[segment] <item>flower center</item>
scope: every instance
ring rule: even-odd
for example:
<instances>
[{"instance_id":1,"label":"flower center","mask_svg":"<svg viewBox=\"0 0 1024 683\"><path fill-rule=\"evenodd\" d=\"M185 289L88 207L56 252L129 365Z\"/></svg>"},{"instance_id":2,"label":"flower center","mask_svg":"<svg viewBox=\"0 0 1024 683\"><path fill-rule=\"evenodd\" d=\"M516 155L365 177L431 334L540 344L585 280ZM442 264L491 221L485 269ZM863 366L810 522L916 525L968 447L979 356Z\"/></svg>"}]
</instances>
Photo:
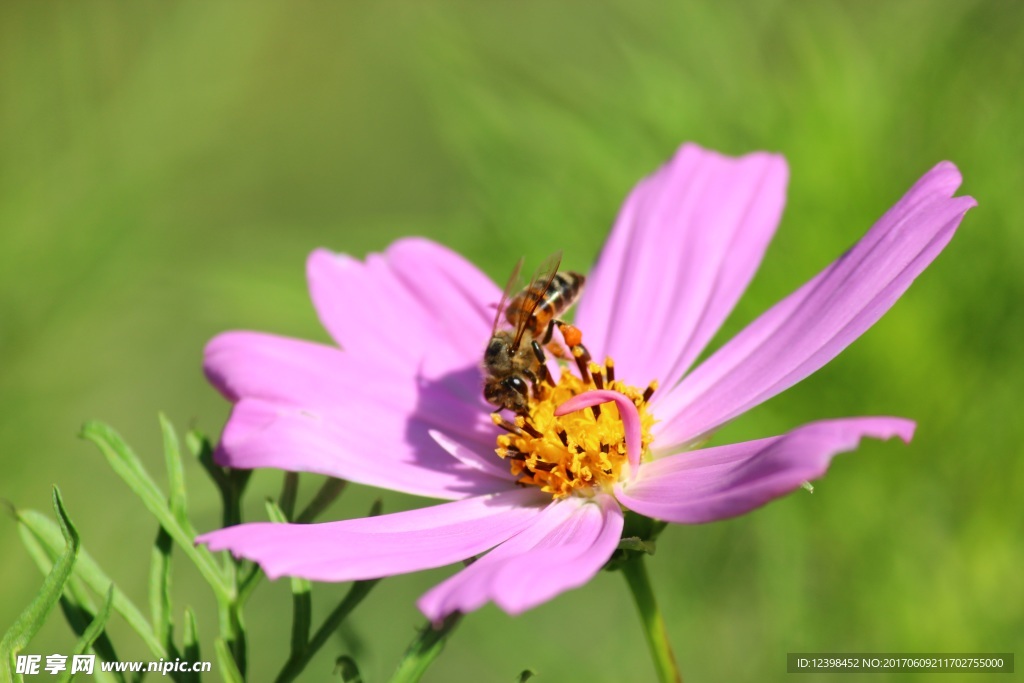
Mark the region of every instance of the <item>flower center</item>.
<instances>
[{"instance_id":1,"label":"flower center","mask_svg":"<svg viewBox=\"0 0 1024 683\"><path fill-rule=\"evenodd\" d=\"M598 490L610 491L614 484L630 474L625 424L614 401L558 415L558 408L575 396L594 390L610 390L621 394L636 406L641 425L640 452L645 454L652 439L651 428L655 421L646 405L658 384L654 382L644 391L614 379L614 365L609 358L604 367L586 362L577 354L576 358L582 379L564 368L556 385L540 384L539 395L530 397L529 416L519 414L512 423L496 413L491 418L508 432L497 436L496 454L509 462L511 471L520 484L537 486L555 498L577 495L589 496Z\"/></svg>"}]
</instances>

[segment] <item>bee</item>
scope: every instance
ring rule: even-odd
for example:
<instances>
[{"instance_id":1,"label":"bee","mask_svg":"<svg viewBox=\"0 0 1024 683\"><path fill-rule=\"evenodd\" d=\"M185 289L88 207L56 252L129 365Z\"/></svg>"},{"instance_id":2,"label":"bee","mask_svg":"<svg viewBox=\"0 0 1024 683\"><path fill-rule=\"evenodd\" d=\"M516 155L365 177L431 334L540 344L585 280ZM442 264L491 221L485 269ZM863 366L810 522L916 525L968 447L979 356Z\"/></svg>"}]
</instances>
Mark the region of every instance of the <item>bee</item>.
<instances>
[{"instance_id":1,"label":"bee","mask_svg":"<svg viewBox=\"0 0 1024 683\"><path fill-rule=\"evenodd\" d=\"M549 380L543 347L551 343L555 325L563 328L571 328L558 318L572 306L579 296L586 278L578 273L558 270L561 254L557 252L540 266L526 287L510 298L518 279L523 260L518 262L506 286L497 309L491 337L485 349L483 363L485 372L484 397L490 403L520 414L528 414L529 391L539 392L539 383ZM504 318L512 329L499 329ZM578 331L572 328L572 338L579 337ZM576 339L569 344L579 343Z\"/></svg>"}]
</instances>

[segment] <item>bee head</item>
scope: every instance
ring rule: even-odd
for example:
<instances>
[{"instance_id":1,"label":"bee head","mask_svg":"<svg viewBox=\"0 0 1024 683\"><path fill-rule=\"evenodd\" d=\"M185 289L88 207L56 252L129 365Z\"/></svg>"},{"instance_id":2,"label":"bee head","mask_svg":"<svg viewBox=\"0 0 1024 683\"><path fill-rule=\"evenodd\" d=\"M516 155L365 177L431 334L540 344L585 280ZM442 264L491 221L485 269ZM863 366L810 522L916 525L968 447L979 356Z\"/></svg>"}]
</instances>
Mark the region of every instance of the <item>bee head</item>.
<instances>
[{"instance_id":1,"label":"bee head","mask_svg":"<svg viewBox=\"0 0 1024 683\"><path fill-rule=\"evenodd\" d=\"M487 401L497 406L511 410L519 415L528 412L529 385L523 377L513 374L500 379L495 379L485 383L484 396Z\"/></svg>"}]
</instances>

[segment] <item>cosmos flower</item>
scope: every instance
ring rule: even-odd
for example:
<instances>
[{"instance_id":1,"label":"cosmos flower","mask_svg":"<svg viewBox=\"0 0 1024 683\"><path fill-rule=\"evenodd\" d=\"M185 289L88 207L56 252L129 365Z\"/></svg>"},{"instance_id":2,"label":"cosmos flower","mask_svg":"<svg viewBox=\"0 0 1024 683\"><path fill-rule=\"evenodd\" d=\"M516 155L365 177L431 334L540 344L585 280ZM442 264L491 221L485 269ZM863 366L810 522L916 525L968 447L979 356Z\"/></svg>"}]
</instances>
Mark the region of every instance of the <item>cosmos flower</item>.
<instances>
[{"instance_id":1,"label":"cosmos flower","mask_svg":"<svg viewBox=\"0 0 1024 683\"><path fill-rule=\"evenodd\" d=\"M610 558L622 536L624 509L671 523L704 523L746 513L823 475L834 455L855 449L862 437L911 439L915 424L893 416L835 419L809 423L780 436L701 449L713 430L814 373L877 321L947 244L974 199L952 196L962 180L954 164L942 162L927 173L853 247L799 289L772 307L695 368L691 368L751 280L781 217L788 172L782 157L759 152L735 159L685 144L668 164L638 184L627 199L579 302L574 322L598 364L552 368L559 378L509 430L499 428L482 396L481 354L490 336L500 288L458 254L423 238L402 239L364 261L318 249L308 259L309 286L318 315L338 347L253 332L230 332L214 338L206 349L205 370L209 379L234 406L216 455L221 464L238 468L268 467L328 475L360 483L449 501L429 507L375 517L315 524L245 524L205 534L198 541L257 561L271 578L289 574L323 582L384 577L479 558L422 596L418 607L433 620L492 601L509 613L519 613L589 580Z\"/></svg>"}]
</instances>

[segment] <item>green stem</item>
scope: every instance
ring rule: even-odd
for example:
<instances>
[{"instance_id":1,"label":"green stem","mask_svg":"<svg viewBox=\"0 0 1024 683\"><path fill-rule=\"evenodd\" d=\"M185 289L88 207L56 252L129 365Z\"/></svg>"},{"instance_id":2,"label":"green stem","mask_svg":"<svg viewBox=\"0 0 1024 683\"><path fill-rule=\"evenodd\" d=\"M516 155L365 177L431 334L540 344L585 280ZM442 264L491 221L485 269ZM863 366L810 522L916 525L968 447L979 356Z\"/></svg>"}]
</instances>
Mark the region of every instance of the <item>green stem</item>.
<instances>
[{"instance_id":1,"label":"green stem","mask_svg":"<svg viewBox=\"0 0 1024 683\"><path fill-rule=\"evenodd\" d=\"M415 683L420 680L425 671L442 651L448 637L461 620L461 613L455 612L449 616L435 628L428 623L421 631L418 636L409 647L391 679L391 683Z\"/></svg>"},{"instance_id":2,"label":"green stem","mask_svg":"<svg viewBox=\"0 0 1024 683\"><path fill-rule=\"evenodd\" d=\"M240 595L239 575L241 562L229 553L225 553L224 573L229 587L227 593L218 599L220 631L221 638L232 657L235 669L245 679L247 667L247 647L243 613L243 602ZM221 490L223 505L223 521L225 527L241 523L241 500L250 476L248 471L234 470L228 472Z\"/></svg>"},{"instance_id":3,"label":"green stem","mask_svg":"<svg viewBox=\"0 0 1024 683\"><path fill-rule=\"evenodd\" d=\"M353 583L342 602L331 612L309 641L301 653L293 653L276 679L276 683L289 683L299 675L312 658L336 631L348 616L380 580L376 579L360 581Z\"/></svg>"},{"instance_id":4,"label":"green stem","mask_svg":"<svg viewBox=\"0 0 1024 683\"><path fill-rule=\"evenodd\" d=\"M657 604L643 560L643 555L639 553L624 562L622 570L630 589L639 613L658 678L661 683L682 683L682 678L669 642L664 620Z\"/></svg>"}]
</instances>

